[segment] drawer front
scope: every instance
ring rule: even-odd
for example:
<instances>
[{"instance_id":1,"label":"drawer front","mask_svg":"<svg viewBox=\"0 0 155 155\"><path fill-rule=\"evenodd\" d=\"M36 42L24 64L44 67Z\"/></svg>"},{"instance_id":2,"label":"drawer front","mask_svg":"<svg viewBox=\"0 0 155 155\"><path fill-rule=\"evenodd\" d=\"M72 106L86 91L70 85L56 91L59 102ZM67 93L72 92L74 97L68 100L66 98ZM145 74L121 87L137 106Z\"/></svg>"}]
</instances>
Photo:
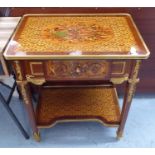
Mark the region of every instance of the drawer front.
<instances>
[{"instance_id":1,"label":"drawer front","mask_svg":"<svg viewBox=\"0 0 155 155\"><path fill-rule=\"evenodd\" d=\"M78 80L109 80L113 79L117 81L119 77L120 78L122 78L120 80L127 79L132 65L131 61L123 60L47 60L43 61L25 61L25 69L24 67L26 77L35 78L43 78L47 81L57 80L57 81Z\"/></svg>"},{"instance_id":2,"label":"drawer front","mask_svg":"<svg viewBox=\"0 0 155 155\"><path fill-rule=\"evenodd\" d=\"M58 60L54 61L48 61L46 62L46 66L47 78L53 80L76 80L101 79L107 79L108 75L109 77L110 69L110 63L106 61L90 60L66 60L60 61L62 60Z\"/></svg>"}]
</instances>

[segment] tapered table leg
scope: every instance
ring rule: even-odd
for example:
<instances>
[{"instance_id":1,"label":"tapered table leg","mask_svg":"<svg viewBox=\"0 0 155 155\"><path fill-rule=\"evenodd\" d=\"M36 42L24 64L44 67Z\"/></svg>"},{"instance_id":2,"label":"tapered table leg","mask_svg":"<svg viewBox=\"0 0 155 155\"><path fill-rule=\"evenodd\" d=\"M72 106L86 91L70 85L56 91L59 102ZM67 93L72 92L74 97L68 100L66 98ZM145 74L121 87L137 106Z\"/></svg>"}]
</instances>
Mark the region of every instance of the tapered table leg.
<instances>
[{"instance_id":1,"label":"tapered table leg","mask_svg":"<svg viewBox=\"0 0 155 155\"><path fill-rule=\"evenodd\" d=\"M122 110L121 115L121 119L119 127L117 131L117 138L119 139L123 136L123 132L127 118L129 110L131 105L132 99L134 95L136 88L137 81L138 83L139 81L138 77L137 79L138 75L139 69L141 61L140 60L136 60L136 62L132 69L131 75L128 81L127 82L126 86L126 90L124 98Z\"/></svg>"},{"instance_id":2,"label":"tapered table leg","mask_svg":"<svg viewBox=\"0 0 155 155\"><path fill-rule=\"evenodd\" d=\"M35 140L38 141L40 141L40 135L36 124L35 115L32 102L31 95L29 88L29 85L27 81L18 81L17 83L20 89L21 94L24 102L25 103L25 107L27 111L31 127L33 131L33 135Z\"/></svg>"}]
</instances>

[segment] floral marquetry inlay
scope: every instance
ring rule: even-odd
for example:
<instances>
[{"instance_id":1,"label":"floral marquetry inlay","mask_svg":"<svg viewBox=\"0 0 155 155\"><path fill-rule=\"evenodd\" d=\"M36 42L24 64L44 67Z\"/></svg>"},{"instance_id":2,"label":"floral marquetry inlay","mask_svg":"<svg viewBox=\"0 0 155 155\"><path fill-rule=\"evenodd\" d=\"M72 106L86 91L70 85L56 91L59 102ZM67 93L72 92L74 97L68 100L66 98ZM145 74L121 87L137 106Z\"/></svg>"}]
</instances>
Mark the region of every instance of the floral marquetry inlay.
<instances>
[{"instance_id":1,"label":"floral marquetry inlay","mask_svg":"<svg viewBox=\"0 0 155 155\"><path fill-rule=\"evenodd\" d=\"M52 24L44 27L41 36L42 37L46 39L50 39L55 42L58 41L62 41L66 43L70 43L85 42L96 41L100 39L106 41L107 41L112 38L114 34L113 33L112 29L110 27L98 25L94 23L93 25L93 23L89 25L86 23L82 22L79 22L75 23L70 23L67 25L59 24L56 26Z\"/></svg>"},{"instance_id":2,"label":"floral marquetry inlay","mask_svg":"<svg viewBox=\"0 0 155 155\"><path fill-rule=\"evenodd\" d=\"M62 61L56 60L58 61L49 61L46 63L47 67L47 72L48 76L52 77L52 79L62 79L62 77L65 78L79 79L82 78L90 78L88 79L95 78L100 78L102 79L109 74L109 62L105 61L94 61L88 60L82 61L84 60L72 61L73 60Z\"/></svg>"}]
</instances>

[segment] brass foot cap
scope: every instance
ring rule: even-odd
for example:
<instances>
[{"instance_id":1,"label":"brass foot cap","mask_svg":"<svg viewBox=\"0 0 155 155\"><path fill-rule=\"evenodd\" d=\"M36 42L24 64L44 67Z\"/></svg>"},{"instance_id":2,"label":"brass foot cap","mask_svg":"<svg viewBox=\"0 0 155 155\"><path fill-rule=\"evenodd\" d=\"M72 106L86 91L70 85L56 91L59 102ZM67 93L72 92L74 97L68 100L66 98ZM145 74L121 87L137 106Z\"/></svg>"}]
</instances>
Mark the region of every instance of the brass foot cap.
<instances>
[{"instance_id":1,"label":"brass foot cap","mask_svg":"<svg viewBox=\"0 0 155 155\"><path fill-rule=\"evenodd\" d=\"M120 140L123 136L123 132L117 132L117 140Z\"/></svg>"},{"instance_id":2,"label":"brass foot cap","mask_svg":"<svg viewBox=\"0 0 155 155\"><path fill-rule=\"evenodd\" d=\"M34 136L35 141L40 142L41 140L39 131L38 133L34 132L36 133L33 133L33 138Z\"/></svg>"}]
</instances>

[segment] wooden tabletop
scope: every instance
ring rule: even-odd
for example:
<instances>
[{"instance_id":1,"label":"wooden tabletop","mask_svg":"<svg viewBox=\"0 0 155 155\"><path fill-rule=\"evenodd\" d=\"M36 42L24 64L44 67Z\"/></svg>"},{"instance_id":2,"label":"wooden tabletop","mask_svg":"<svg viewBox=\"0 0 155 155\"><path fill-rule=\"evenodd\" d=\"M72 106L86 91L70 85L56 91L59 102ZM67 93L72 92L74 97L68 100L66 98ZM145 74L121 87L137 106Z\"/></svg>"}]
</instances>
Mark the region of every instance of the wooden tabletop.
<instances>
[{"instance_id":1,"label":"wooden tabletop","mask_svg":"<svg viewBox=\"0 0 155 155\"><path fill-rule=\"evenodd\" d=\"M8 44L6 49L4 53L5 58L13 60L28 59L144 59L148 58L150 53L144 42L133 21L129 14L120 14L115 14L30 14L24 15L17 28L13 36Z\"/></svg>"}]
</instances>

